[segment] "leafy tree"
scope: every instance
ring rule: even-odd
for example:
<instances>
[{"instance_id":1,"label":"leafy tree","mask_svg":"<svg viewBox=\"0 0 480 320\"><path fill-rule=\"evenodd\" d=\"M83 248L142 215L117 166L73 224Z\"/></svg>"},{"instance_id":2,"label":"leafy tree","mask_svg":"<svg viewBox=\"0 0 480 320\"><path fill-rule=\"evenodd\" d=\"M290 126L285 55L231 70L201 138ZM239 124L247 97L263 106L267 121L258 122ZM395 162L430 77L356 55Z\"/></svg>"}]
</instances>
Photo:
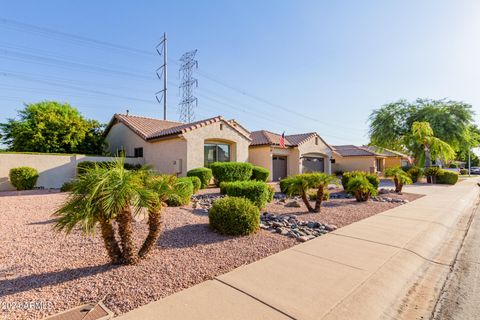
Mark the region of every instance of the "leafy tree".
<instances>
[{"instance_id":1,"label":"leafy tree","mask_svg":"<svg viewBox=\"0 0 480 320\"><path fill-rule=\"evenodd\" d=\"M100 225L101 234L110 259L113 264L136 264L140 259L145 257L154 245L159 234L160 214L166 198L173 190L173 182L176 177L164 176L154 176L150 171L140 170L124 170L123 160L119 159L114 166L96 165L73 181L71 195L59 210L53 214L58 217L55 229L71 232L78 224L85 233L90 234L94 232L96 225ZM148 220L149 232L138 253L134 245L132 220L134 214L138 214L143 207L148 211ZM115 234L114 223L117 227L118 238Z\"/></svg>"},{"instance_id":2,"label":"leafy tree","mask_svg":"<svg viewBox=\"0 0 480 320\"><path fill-rule=\"evenodd\" d=\"M471 105L462 102L442 100L417 99L414 103L403 100L387 104L373 111L369 118L370 124L370 138L371 144L400 151L404 151L407 147L404 143L404 137L410 133L412 126L414 122L428 122L435 133L436 137L446 142L456 151L468 150L471 146L475 146L479 144L480 140L477 135L476 140L471 140L475 137L471 134L474 129L478 130L473 123L473 117L474 113Z\"/></svg>"},{"instance_id":3,"label":"leafy tree","mask_svg":"<svg viewBox=\"0 0 480 320\"><path fill-rule=\"evenodd\" d=\"M0 140L8 146L8 150L13 151L41 152L52 153L76 153L99 154L103 153L104 142L103 133L103 127L96 120L87 120L79 113L77 109L66 103L62 103L51 101L45 101L32 104L26 104L24 109L18 112L19 119L8 119L6 123L0 124Z\"/></svg>"},{"instance_id":4,"label":"leafy tree","mask_svg":"<svg viewBox=\"0 0 480 320\"><path fill-rule=\"evenodd\" d=\"M451 160L455 158L455 152L449 144L434 136L434 133L428 122L413 122L411 133L405 135L403 140L408 149L415 153L415 157L420 165L425 164L426 167L431 166L431 162L432 156L434 159L439 158L445 161Z\"/></svg>"},{"instance_id":5,"label":"leafy tree","mask_svg":"<svg viewBox=\"0 0 480 320\"><path fill-rule=\"evenodd\" d=\"M386 177L391 177L395 185L395 192L399 193L400 191L401 193L404 184L412 184L412 180L408 174L403 170L399 167L391 167L386 169L384 173Z\"/></svg>"}]
</instances>

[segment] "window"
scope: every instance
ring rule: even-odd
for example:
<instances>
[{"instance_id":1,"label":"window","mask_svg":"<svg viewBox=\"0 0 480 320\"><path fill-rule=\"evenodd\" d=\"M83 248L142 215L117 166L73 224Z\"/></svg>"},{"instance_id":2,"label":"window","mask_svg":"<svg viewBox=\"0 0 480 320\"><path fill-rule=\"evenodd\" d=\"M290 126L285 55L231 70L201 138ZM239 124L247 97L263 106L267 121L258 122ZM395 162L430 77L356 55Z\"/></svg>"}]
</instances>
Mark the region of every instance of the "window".
<instances>
[{"instance_id":1,"label":"window","mask_svg":"<svg viewBox=\"0 0 480 320\"><path fill-rule=\"evenodd\" d=\"M220 124L220 130L223 130L223 124Z\"/></svg>"},{"instance_id":2,"label":"window","mask_svg":"<svg viewBox=\"0 0 480 320\"><path fill-rule=\"evenodd\" d=\"M227 144L222 144L208 143L204 145L204 165L207 166L211 163L214 162L226 162L230 161L230 146Z\"/></svg>"},{"instance_id":3,"label":"window","mask_svg":"<svg viewBox=\"0 0 480 320\"><path fill-rule=\"evenodd\" d=\"M316 137L315 140L315 145L318 145L318 137Z\"/></svg>"},{"instance_id":4,"label":"window","mask_svg":"<svg viewBox=\"0 0 480 320\"><path fill-rule=\"evenodd\" d=\"M143 147L138 147L140 148L134 148L134 157L143 157Z\"/></svg>"}]
</instances>

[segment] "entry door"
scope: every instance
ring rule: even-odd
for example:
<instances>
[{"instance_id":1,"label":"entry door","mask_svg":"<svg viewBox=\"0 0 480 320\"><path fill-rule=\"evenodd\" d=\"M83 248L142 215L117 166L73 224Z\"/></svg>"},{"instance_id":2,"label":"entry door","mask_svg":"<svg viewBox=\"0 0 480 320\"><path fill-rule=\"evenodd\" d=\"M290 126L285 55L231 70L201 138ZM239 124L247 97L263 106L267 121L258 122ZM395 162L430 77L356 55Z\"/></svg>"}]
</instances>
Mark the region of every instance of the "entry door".
<instances>
[{"instance_id":1,"label":"entry door","mask_svg":"<svg viewBox=\"0 0 480 320\"><path fill-rule=\"evenodd\" d=\"M302 173L319 172L324 172L324 158L316 157L304 157L302 160L302 164L303 168Z\"/></svg>"},{"instance_id":2,"label":"entry door","mask_svg":"<svg viewBox=\"0 0 480 320\"><path fill-rule=\"evenodd\" d=\"M272 157L273 167L273 181L278 181L286 177L287 175L287 157L283 156L274 156Z\"/></svg>"}]
</instances>

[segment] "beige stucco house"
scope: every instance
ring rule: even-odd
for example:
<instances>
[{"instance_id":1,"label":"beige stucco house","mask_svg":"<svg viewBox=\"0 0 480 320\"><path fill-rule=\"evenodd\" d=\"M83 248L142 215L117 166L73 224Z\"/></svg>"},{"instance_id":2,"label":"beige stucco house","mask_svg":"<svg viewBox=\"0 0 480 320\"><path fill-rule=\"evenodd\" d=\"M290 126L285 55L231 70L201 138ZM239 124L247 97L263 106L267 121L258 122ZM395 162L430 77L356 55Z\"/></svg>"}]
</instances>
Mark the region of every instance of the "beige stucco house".
<instances>
[{"instance_id":1,"label":"beige stucco house","mask_svg":"<svg viewBox=\"0 0 480 320\"><path fill-rule=\"evenodd\" d=\"M123 114L114 114L105 132L108 149L112 154L124 153L128 157L138 157L143 158L143 162L152 166L157 170L163 173L184 176L188 170L204 166L209 163L217 161L230 161L247 162L249 157L250 133L234 120L225 120L220 116L191 123L183 123L136 116Z\"/></svg>"},{"instance_id":2,"label":"beige stucco house","mask_svg":"<svg viewBox=\"0 0 480 320\"><path fill-rule=\"evenodd\" d=\"M334 171L338 172L355 171L362 171L374 173L382 173L386 168L396 166L404 166L408 164L408 157L400 153L386 149L373 146L336 145L338 146L332 146L334 150L333 156L334 158Z\"/></svg>"},{"instance_id":3,"label":"beige stucco house","mask_svg":"<svg viewBox=\"0 0 480 320\"><path fill-rule=\"evenodd\" d=\"M316 171L321 172L331 173L332 148L315 132L292 135L285 136L285 147L280 146L281 135L264 130L252 132L250 136L252 141L249 149L249 160L252 164L266 168L271 172L269 179L271 181L277 181L287 176L300 173L312 172Z\"/></svg>"}]
</instances>

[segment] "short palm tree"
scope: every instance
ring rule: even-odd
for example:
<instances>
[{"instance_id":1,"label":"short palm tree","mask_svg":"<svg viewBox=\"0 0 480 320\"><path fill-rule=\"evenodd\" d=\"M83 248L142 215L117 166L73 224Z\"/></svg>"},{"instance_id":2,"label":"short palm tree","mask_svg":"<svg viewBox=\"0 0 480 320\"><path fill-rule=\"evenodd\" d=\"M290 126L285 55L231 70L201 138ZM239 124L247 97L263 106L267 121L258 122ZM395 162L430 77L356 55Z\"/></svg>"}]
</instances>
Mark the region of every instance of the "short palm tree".
<instances>
[{"instance_id":1,"label":"short palm tree","mask_svg":"<svg viewBox=\"0 0 480 320\"><path fill-rule=\"evenodd\" d=\"M357 201L362 202L367 201L371 196L376 195L378 191L369 181L365 176L353 176L348 182L345 191L350 194L354 195Z\"/></svg>"},{"instance_id":2,"label":"short palm tree","mask_svg":"<svg viewBox=\"0 0 480 320\"><path fill-rule=\"evenodd\" d=\"M399 193L400 192L402 191L403 185L408 184L412 184L412 180L408 174L403 170L399 167L390 167L385 170L385 176L388 177L392 178L393 181L395 185L395 192Z\"/></svg>"},{"instance_id":3,"label":"short palm tree","mask_svg":"<svg viewBox=\"0 0 480 320\"><path fill-rule=\"evenodd\" d=\"M337 178L333 175L329 175L324 173L306 173L304 174L300 174L284 179L281 183L285 185L286 193L288 196L295 195L300 195L309 212L320 212L321 204L324 198L324 195L327 189L329 184L335 182ZM316 197L315 205L313 208L311 205L308 198L307 193L311 189L316 189L317 196Z\"/></svg>"},{"instance_id":4,"label":"short palm tree","mask_svg":"<svg viewBox=\"0 0 480 320\"><path fill-rule=\"evenodd\" d=\"M133 228L132 224L133 214L137 214L142 208L146 208L150 211L160 211L159 197L154 191L145 185L145 174L140 171L128 170L124 169L123 159L119 159L114 166L108 166L96 165L78 178L73 184L72 193L63 206L54 213L58 218L55 228L59 230L64 230L68 233L78 224L82 226L83 231L88 234L94 232L96 224L99 223L105 246L112 263L117 264L137 264L139 257L133 239ZM118 242L113 226L114 221L118 227ZM144 256L148 250L148 244L142 252Z\"/></svg>"}]
</instances>

